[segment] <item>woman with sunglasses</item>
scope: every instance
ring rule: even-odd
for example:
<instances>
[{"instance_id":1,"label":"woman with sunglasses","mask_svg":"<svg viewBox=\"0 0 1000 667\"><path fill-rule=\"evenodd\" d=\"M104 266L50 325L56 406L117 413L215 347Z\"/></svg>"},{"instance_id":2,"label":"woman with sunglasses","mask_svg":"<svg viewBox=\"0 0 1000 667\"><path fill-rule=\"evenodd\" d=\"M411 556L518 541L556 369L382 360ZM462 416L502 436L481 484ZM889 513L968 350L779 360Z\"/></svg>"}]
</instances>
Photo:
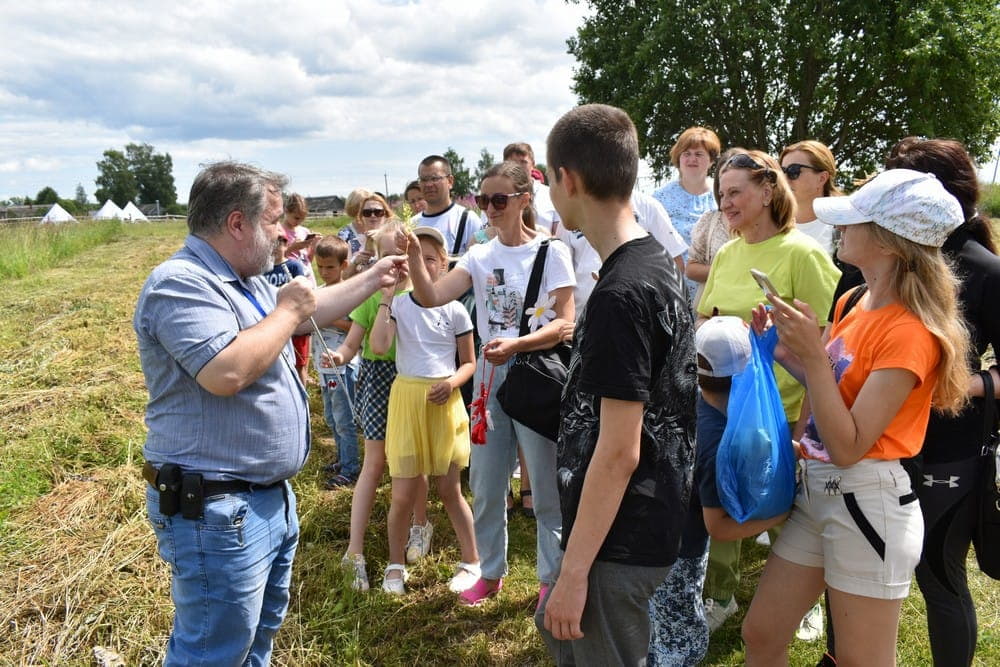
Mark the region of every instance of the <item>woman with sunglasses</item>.
<instances>
[{"instance_id":1,"label":"woman with sunglasses","mask_svg":"<svg viewBox=\"0 0 1000 667\"><path fill-rule=\"evenodd\" d=\"M508 485L520 443L532 482L537 540L537 571L542 595L555 580L560 561L561 513L556 483L556 444L507 416L495 396L516 353L550 348L559 342L561 326L574 320L574 273L568 250L561 242L550 239L537 304L524 303L528 280L542 240L541 234L533 228L532 185L528 172L517 162L507 161L489 168L483 180L476 201L497 231L497 237L484 244L473 245L448 274L435 283L428 277L419 253L419 241L411 234L408 241L409 268L416 299L427 308L456 299L471 287L475 296L477 327L482 343L476 370L475 387L490 387L487 402L493 425L486 433L486 444L472 446L469 483L474 497L474 527L481 560L481 578L460 596L461 603L476 606L500 591L507 571L507 524L506 501ZM536 310L534 330L520 337L520 320L527 309Z\"/></svg>"},{"instance_id":2,"label":"woman with sunglasses","mask_svg":"<svg viewBox=\"0 0 1000 667\"><path fill-rule=\"evenodd\" d=\"M361 189L357 189L350 194L344 212L352 217L352 221L338 232L338 237L346 241L350 251L348 266L343 272L345 277L349 277L365 269L374 257L375 251L372 239L372 235L391 214L391 210L387 202L380 194Z\"/></svg>"},{"instance_id":3,"label":"woman with sunglasses","mask_svg":"<svg viewBox=\"0 0 1000 667\"><path fill-rule=\"evenodd\" d=\"M800 444L800 480L794 506L767 561L743 627L747 666L788 664L788 646L802 612L826 589L835 622L837 665L895 665L900 610L921 552L924 526L915 490L901 460L916 455L921 449L932 407L952 417L963 409L968 388L968 334L957 309L957 281L940 251L948 236L964 222L961 206L933 175L908 169L890 169L875 177L849 197L818 198L813 205L820 221L841 228L840 253L863 273L869 288L863 293L853 292L839 300L833 324L821 335L814 310L807 303L769 296L773 311L760 306L754 314L754 329L761 330L769 322L777 328L780 342L774 354L783 365L808 386L813 411Z\"/></svg>"},{"instance_id":4,"label":"woman with sunglasses","mask_svg":"<svg viewBox=\"0 0 1000 667\"><path fill-rule=\"evenodd\" d=\"M735 155L725 162L719 171L720 207L735 238L720 248L712 262L705 288L698 306L699 322L716 315L734 315L749 323L753 309L764 299L761 289L750 275L750 268L767 274L781 298L801 300L824 314L829 309L840 273L827 252L813 239L795 228L795 199L784 174L773 157L754 150ZM740 541L724 542L711 540L705 588L705 614L712 632L738 610L734 595L739 581ZM788 423L793 426L799 420L804 394L803 385L775 363L775 374Z\"/></svg>"},{"instance_id":5,"label":"woman with sunglasses","mask_svg":"<svg viewBox=\"0 0 1000 667\"><path fill-rule=\"evenodd\" d=\"M812 204L817 197L842 196L841 191L835 186L836 164L832 153L826 145L814 140L804 140L785 147L780 154L779 160L783 171L795 196L797 206L796 225L798 229L815 239L825 249L832 254L834 249L833 228L816 220Z\"/></svg>"}]
</instances>

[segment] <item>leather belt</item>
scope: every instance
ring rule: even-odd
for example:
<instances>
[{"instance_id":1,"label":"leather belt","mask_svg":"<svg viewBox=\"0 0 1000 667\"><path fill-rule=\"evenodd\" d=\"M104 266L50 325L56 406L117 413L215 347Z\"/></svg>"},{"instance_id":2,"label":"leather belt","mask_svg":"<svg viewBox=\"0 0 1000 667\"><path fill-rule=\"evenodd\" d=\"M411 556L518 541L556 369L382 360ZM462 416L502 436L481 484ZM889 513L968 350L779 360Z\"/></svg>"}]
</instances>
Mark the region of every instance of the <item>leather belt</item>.
<instances>
[{"instance_id":1,"label":"leather belt","mask_svg":"<svg viewBox=\"0 0 1000 667\"><path fill-rule=\"evenodd\" d=\"M282 483L281 481L270 484L259 484L241 480L226 480L222 481L212 480L203 480L202 485L203 493L205 497L230 493L248 492L254 489L260 490L272 488ZM142 477L152 487L158 490L157 481L159 470L146 461L142 469Z\"/></svg>"}]
</instances>

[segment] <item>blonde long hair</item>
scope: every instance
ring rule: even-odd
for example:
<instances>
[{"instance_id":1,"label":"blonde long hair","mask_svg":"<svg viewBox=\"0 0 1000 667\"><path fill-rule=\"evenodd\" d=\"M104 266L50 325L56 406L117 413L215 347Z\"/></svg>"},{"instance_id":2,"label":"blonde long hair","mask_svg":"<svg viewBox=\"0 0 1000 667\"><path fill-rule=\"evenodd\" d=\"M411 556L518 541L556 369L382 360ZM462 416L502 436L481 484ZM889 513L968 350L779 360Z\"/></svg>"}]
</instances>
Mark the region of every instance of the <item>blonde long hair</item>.
<instances>
[{"instance_id":1,"label":"blonde long hair","mask_svg":"<svg viewBox=\"0 0 1000 667\"><path fill-rule=\"evenodd\" d=\"M917 316L928 330L939 342L941 349L938 380L934 390L932 401L936 410L949 416L957 415L967 403L969 334L956 302L960 283L939 248L917 244L880 227L874 223L864 223L869 225L875 242L897 256L897 262L888 278L890 287L895 291L903 305Z\"/></svg>"}]
</instances>

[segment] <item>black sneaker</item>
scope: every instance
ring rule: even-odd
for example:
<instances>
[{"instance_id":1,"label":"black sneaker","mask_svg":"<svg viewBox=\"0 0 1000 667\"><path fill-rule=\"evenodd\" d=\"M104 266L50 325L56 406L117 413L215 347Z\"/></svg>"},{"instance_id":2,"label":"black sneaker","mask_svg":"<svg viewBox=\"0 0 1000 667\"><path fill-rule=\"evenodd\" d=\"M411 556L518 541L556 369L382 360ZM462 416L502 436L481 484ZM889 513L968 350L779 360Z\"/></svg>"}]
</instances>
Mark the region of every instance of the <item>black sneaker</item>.
<instances>
[{"instance_id":1,"label":"black sneaker","mask_svg":"<svg viewBox=\"0 0 1000 667\"><path fill-rule=\"evenodd\" d=\"M356 478L354 478L340 474L335 474L326 480L325 485L326 489L334 489L344 487L352 487L356 482Z\"/></svg>"}]
</instances>

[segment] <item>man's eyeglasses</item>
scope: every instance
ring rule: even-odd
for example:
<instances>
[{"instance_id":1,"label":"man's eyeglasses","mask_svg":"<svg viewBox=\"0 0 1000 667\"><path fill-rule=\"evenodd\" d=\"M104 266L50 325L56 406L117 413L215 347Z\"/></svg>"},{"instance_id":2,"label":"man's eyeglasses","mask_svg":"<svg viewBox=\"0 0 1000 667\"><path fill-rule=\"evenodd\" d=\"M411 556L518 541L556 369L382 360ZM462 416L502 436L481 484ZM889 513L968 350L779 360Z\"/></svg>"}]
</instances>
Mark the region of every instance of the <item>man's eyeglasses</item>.
<instances>
[{"instance_id":1,"label":"man's eyeglasses","mask_svg":"<svg viewBox=\"0 0 1000 667\"><path fill-rule=\"evenodd\" d=\"M387 211L381 208L377 209L371 208L373 209L364 209L361 213L363 217L372 217L379 218L383 217L387 215Z\"/></svg>"},{"instance_id":2,"label":"man's eyeglasses","mask_svg":"<svg viewBox=\"0 0 1000 667\"><path fill-rule=\"evenodd\" d=\"M793 163L782 167L782 170L789 180L797 180L801 174L801 170L804 168L812 170L816 172L821 172L825 170L817 168L810 165L798 163Z\"/></svg>"},{"instance_id":3,"label":"man's eyeglasses","mask_svg":"<svg viewBox=\"0 0 1000 667\"><path fill-rule=\"evenodd\" d=\"M489 204L492 204L495 210L500 211L505 210L511 197L517 197L528 193L524 192L518 192L509 194L496 194L490 195L480 194L475 196L475 201L480 210L486 211Z\"/></svg>"},{"instance_id":4,"label":"man's eyeglasses","mask_svg":"<svg viewBox=\"0 0 1000 667\"><path fill-rule=\"evenodd\" d=\"M726 163L726 167L731 166L737 168L755 170L761 170L765 172L765 177L773 182L777 182L777 174L773 169L759 163L748 154L743 153L732 156Z\"/></svg>"},{"instance_id":5,"label":"man's eyeglasses","mask_svg":"<svg viewBox=\"0 0 1000 667\"><path fill-rule=\"evenodd\" d=\"M444 180L448 178L448 176L442 175L434 175L432 176L427 176L421 177L417 180L423 184L436 183L440 181Z\"/></svg>"}]
</instances>

